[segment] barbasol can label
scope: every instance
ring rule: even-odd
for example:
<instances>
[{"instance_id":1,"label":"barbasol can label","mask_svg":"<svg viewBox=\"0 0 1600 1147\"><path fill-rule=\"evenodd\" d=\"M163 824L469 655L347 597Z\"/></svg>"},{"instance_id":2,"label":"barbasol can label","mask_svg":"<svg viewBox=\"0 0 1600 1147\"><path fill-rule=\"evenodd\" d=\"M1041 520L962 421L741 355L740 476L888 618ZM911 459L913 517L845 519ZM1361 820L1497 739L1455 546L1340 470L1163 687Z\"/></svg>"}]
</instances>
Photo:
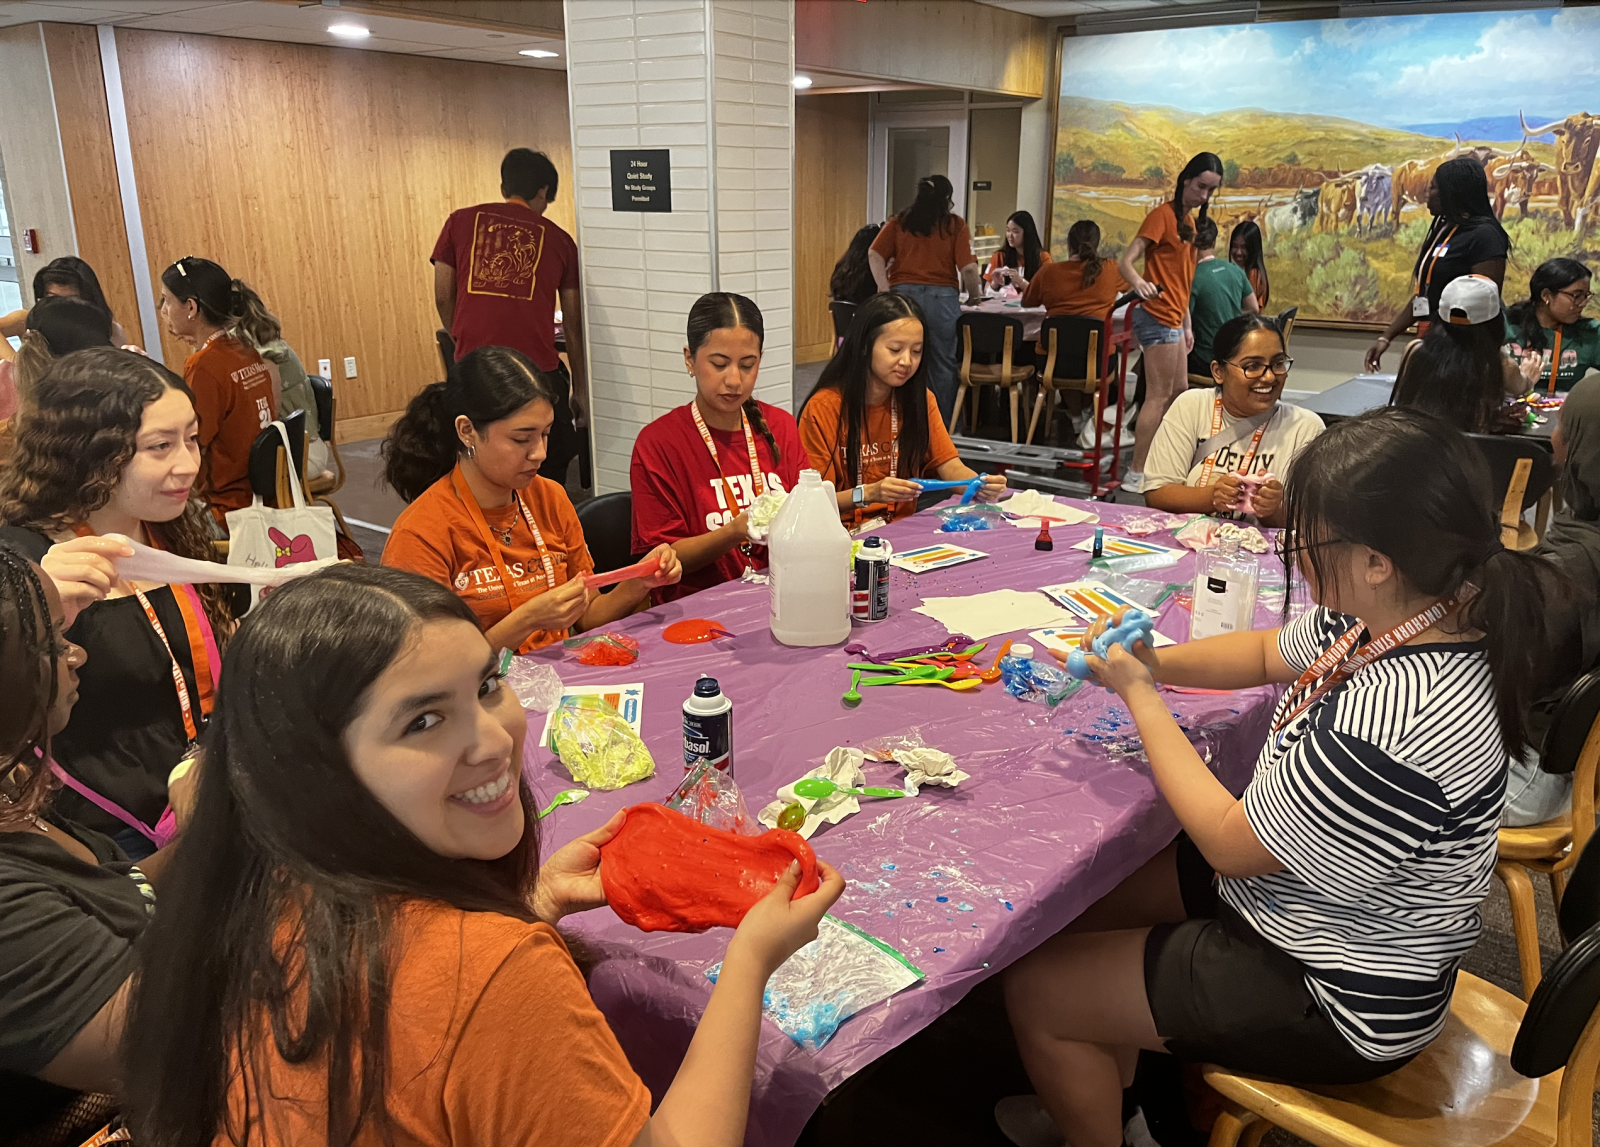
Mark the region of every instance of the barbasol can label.
<instances>
[{"instance_id":1,"label":"barbasol can label","mask_svg":"<svg viewBox=\"0 0 1600 1147\"><path fill-rule=\"evenodd\" d=\"M874 622L884 620L888 613L889 589L889 547L878 537L869 535L858 549L854 564L851 599L851 617L856 622Z\"/></svg>"},{"instance_id":2,"label":"barbasol can label","mask_svg":"<svg viewBox=\"0 0 1600 1147\"><path fill-rule=\"evenodd\" d=\"M717 769L727 771L730 762L731 752L732 706L720 713L692 713L686 710L683 714L683 738L685 769L691 768L697 760L704 759Z\"/></svg>"}]
</instances>

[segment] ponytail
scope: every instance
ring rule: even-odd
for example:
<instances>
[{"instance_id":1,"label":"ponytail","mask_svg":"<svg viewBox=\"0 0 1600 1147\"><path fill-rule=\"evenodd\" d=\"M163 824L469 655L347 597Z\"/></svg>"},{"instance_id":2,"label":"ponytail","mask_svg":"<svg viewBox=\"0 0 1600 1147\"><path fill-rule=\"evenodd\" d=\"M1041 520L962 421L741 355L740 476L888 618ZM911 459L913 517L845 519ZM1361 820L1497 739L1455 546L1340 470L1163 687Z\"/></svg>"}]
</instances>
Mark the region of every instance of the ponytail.
<instances>
[{"instance_id":1,"label":"ponytail","mask_svg":"<svg viewBox=\"0 0 1600 1147\"><path fill-rule=\"evenodd\" d=\"M409 503L451 472L464 449L455 421L465 415L481 435L492 423L505 419L535 400L555 405L558 385L519 351L494 346L478 348L454 364L446 381L429 384L411 400L402 416L393 424L381 448L386 483Z\"/></svg>"},{"instance_id":2,"label":"ponytail","mask_svg":"<svg viewBox=\"0 0 1600 1147\"><path fill-rule=\"evenodd\" d=\"M1528 741L1527 715L1533 704L1559 684L1550 664L1553 633L1548 620L1571 596L1571 584L1550 559L1529 551L1516 551L1496 542L1467 579L1480 590L1462 611L1463 627L1484 632L1489 666L1494 680L1496 714L1507 753L1515 756Z\"/></svg>"},{"instance_id":3,"label":"ponytail","mask_svg":"<svg viewBox=\"0 0 1600 1147\"><path fill-rule=\"evenodd\" d=\"M241 280L230 276L227 271L213 261L191 256L176 261L162 273L161 282L171 295L181 301L194 301L201 315L211 324L222 329L226 334L259 348L281 339L281 323L265 306L259 295Z\"/></svg>"},{"instance_id":4,"label":"ponytail","mask_svg":"<svg viewBox=\"0 0 1600 1147\"><path fill-rule=\"evenodd\" d=\"M32 407L36 402L35 390L37 382L48 372L55 360L45 336L39 330L25 330L14 360L14 375L20 408Z\"/></svg>"},{"instance_id":5,"label":"ponytail","mask_svg":"<svg viewBox=\"0 0 1600 1147\"><path fill-rule=\"evenodd\" d=\"M743 404L743 411L751 424L767 443L775 463L781 462L781 451L769 426L760 408L760 403L753 396Z\"/></svg>"},{"instance_id":6,"label":"ponytail","mask_svg":"<svg viewBox=\"0 0 1600 1147\"><path fill-rule=\"evenodd\" d=\"M1209 172L1219 176L1223 175L1223 166L1219 157L1209 152L1201 152L1192 157L1178 175L1171 203L1180 239L1187 244L1193 240L1195 232L1187 217L1187 212L1183 204L1183 194L1185 185L1201 175ZM1206 222L1209 218L1207 202L1201 204L1197 217L1197 222Z\"/></svg>"},{"instance_id":7,"label":"ponytail","mask_svg":"<svg viewBox=\"0 0 1600 1147\"><path fill-rule=\"evenodd\" d=\"M267 309L259 295L241 280L232 279L230 296L232 325L228 333L259 349L278 341L282 336L281 321Z\"/></svg>"},{"instance_id":8,"label":"ponytail","mask_svg":"<svg viewBox=\"0 0 1600 1147\"><path fill-rule=\"evenodd\" d=\"M1067 236L1068 255L1083 262L1081 286L1088 289L1097 280L1102 268L1102 261L1098 250L1101 239L1101 230L1092 220L1080 220L1072 225Z\"/></svg>"}]
</instances>

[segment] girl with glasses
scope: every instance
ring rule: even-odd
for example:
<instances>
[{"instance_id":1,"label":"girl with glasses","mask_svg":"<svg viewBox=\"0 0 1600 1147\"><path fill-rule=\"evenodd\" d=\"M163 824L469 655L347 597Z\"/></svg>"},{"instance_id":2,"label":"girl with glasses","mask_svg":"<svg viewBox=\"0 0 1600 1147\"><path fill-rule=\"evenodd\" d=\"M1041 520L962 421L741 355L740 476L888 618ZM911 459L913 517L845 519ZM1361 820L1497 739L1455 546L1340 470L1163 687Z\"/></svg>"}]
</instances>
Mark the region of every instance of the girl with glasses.
<instances>
[{"instance_id":1,"label":"girl with glasses","mask_svg":"<svg viewBox=\"0 0 1600 1147\"><path fill-rule=\"evenodd\" d=\"M1152 444L1145 477L1145 501L1151 507L1173 513L1198 512L1281 526L1283 480L1294 458L1325 428L1319 416L1280 399L1293 360L1287 357L1279 328L1271 318L1247 312L1221 325L1213 341L1212 375L1218 386L1186 391L1173 403ZM1253 494L1254 513L1240 513L1241 478L1271 475Z\"/></svg>"},{"instance_id":2,"label":"girl with glasses","mask_svg":"<svg viewBox=\"0 0 1600 1147\"><path fill-rule=\"evenodd\" d=\"M1542 392L1567 391L1591 369L1600 369L1600 323L1583 315L1591 297L1591 272L1584 263L1568 258L1555 258L1542 263L1529 279L1529 298L1507 309L1504 342L1511 355L1525 365L1524 377L1534 389ZM1536 365L1538 372L1536 378L1531 371Z\"/></svg>"}]
</instances>

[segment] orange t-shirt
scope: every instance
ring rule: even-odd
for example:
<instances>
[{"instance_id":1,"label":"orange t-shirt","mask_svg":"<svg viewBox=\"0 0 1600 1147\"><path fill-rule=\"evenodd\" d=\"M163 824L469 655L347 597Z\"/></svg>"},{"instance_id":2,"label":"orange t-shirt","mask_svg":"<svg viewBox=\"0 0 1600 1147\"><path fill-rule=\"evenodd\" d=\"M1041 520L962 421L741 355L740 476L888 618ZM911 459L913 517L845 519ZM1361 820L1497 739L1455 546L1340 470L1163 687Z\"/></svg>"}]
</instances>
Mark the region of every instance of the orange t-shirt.
<instances>
[{"instance_id":1,"label":"orange t-shirt","mask_svg":"<svg viewBox=\"0 0 1600 1147\"><path fill-rule=\"evenodd\" d=\"M985 275L991 274L1004 265L1004 259L1005 249L1003 248L992 253ZM1042 270L1044 266L1052 261L1048 251L1043 250L1039 251L1039 269ZM1020 262L1016 269L1021 270L1025 273L1025 268ZM1035 275L1039 274L1036 269Z\"/></svg>"},{"instance_id":2,"label":"orange t-shirt","mask_svg":"<svg viewBox=\"0 0 1600 1147\"><path fill-rule=\"evenodd\" d=\"M403 906L394 919L397 958L391 967L386 1106L394 1123L394 1143L627 1147L650 1118L651 1094L632 1068L555 929L489 912L466 912L439 902L416 900ZM327 1065L325 1055L291 1065L275 1054L269 1022L263 1014L249 1072L232 1074L228 1121L236 1131L248 1108L250 1141L263 1147L290 1147L327 1142ZM357 1147L380 1147L382 1138L370 1121L356 1138ZM233 1147L226 1127L214 1138L215 1147Z\"/></svg>"},{"instance_id":3,"label":"orange t-shirt","mask_svg":"<svg viewBox=\"0 0 1600 1147\"><path fill-rule=\"evenodd\" d=\"M1076 315L1100 319L1108 316L1118 295L1127 288L1114 260L1102 258L1098 275L1087 288L1081 285L1085 264L1082 260L1070 259L1041 266L1035 277L1030 280L1021 300L1023 307L1045 306L1049 316Z\"/></svg>"},{"instance_id":4,"label":"orange t-shirt","mask_svg":"<svg viewBox=\"0 0 1600 1147\"><path fill-rule=\"evenodd\" d=\"M849 432L842 416L842 392L832 389L818 389L806 403L799 422L800 437L812 465L841 492L852 489L845 457ZM867 406L857 483L870 484L889 476L894 454L890 402ZM928 410L928 448L925 460L900 459L900 477L932 476L941 465L960 456L950 438L932 392L928 390L926 398ZM914 500L891 506L881 503L840 511L846 524L886 511L895 520L915 512L916 504Z\"/></svg>"},{"instance_id":5,"label":"orange t-shirt","mask_svg":"<svg viewBox=\"0 0 1600 1147\"><path fill-rule=\"evenodd\" d=\"M487 549L467 507L457 495L451 475L446 475L423 492L397 519L383 553L382 564L416 572L452 588L471 607L485 631L504 619L511 610L493 553ZM576 513L562 485L538 476L519 494L539 527L552 561L556 586L595 567ZM500 546L515 588L520 595L535 596L550 589L535 539L513 503L503 507L482 509L486 524L498 539L510 531L510 542ZM527 641L530 648L566 639L569 631L536 630Z\"/></svg>"},{"instance_id":6,"label":"orange t-shirt","mask_svg":"<svg viewBox=\"0 0 1600 1147\"><path fill-rule=\"evenodd\" d=\"M271 368L257 352L231 336L218 335L191 354L185 361L183 376L192 393L199 426L199 438L207 469L207 500L216 514L250 505L253 496L248 475L249 452L257 435L276 418L276 400L273 392Z\"/></svg>"},{"instance_id":7,"label":"orange t-shirt","mask_svg":"<svg viewBox=\"0 0 1600 1147\"><path fill-rule=\"evenodd\" d=\"M1255 268L1249 268L1246 273L1257 299L1258 304L1264 313L1267 306L1269 291L1261 272Z\"/></svg>"},{"instance_id":8,"label":"orange t-shirt","mask_svg":"<svg viewBox=\"0 0 1600 1147\"><path fill-rule=\"evenodd\" d=\"M870 246L888 262L888 277L891 287L905 283L957 287L960 269L976 262L971 250L969 228L964 220L952 214L945 233L936 228L926 236L915 235L902 229L898 217L890 217Z\"/></svg>"},{"instance_id":9,"label":"orange t-shirt","mask_svg":"<svg viewBox=\"0 0 1600 1147\"><path fill-rule=\"evenodd\" d=\"M1196 260L1194 248L1179 236L1177 218L1171 201L1166 201L1149 213L1136 235L1149 241L1145 256L1144 279L1165 288L1162 293L1142 304L1147 313L1159 323L1170 328L1182 327L1188 312L1191 288Z\"/></svg>"}]
</instances>

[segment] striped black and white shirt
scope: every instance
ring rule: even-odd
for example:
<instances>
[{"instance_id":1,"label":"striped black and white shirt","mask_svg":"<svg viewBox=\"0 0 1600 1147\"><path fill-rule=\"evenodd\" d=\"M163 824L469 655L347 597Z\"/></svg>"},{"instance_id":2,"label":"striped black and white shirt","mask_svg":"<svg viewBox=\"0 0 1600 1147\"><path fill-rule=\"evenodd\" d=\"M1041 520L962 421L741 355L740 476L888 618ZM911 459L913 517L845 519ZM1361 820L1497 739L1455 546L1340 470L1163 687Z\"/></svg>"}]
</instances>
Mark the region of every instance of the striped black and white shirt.
<instances>
[{"instance_id":1,"label":"striped black and white shirt","mask_svg":"<svg viewBox=\"0 0 1600 1147\"><path fill-rule=\"evenodd\" d=\"M1339 1030L1362 1056L1379 1062L1412 1054L1431 1042L1445 1022L1458 964L1481 931L1479 905L1490 887L1508 762L1499 735L1489 668L1482 642L1400 646L1330 691L1265 744L1242 802L1250 826L1285 870L1264 877L1220 879L1219 894L1261 934L1307 967L1306 984ZM1300 673L1357 621L1320 607L1291 622L1280 631L1279 652Z\"/></svg>"}]
</instances>

